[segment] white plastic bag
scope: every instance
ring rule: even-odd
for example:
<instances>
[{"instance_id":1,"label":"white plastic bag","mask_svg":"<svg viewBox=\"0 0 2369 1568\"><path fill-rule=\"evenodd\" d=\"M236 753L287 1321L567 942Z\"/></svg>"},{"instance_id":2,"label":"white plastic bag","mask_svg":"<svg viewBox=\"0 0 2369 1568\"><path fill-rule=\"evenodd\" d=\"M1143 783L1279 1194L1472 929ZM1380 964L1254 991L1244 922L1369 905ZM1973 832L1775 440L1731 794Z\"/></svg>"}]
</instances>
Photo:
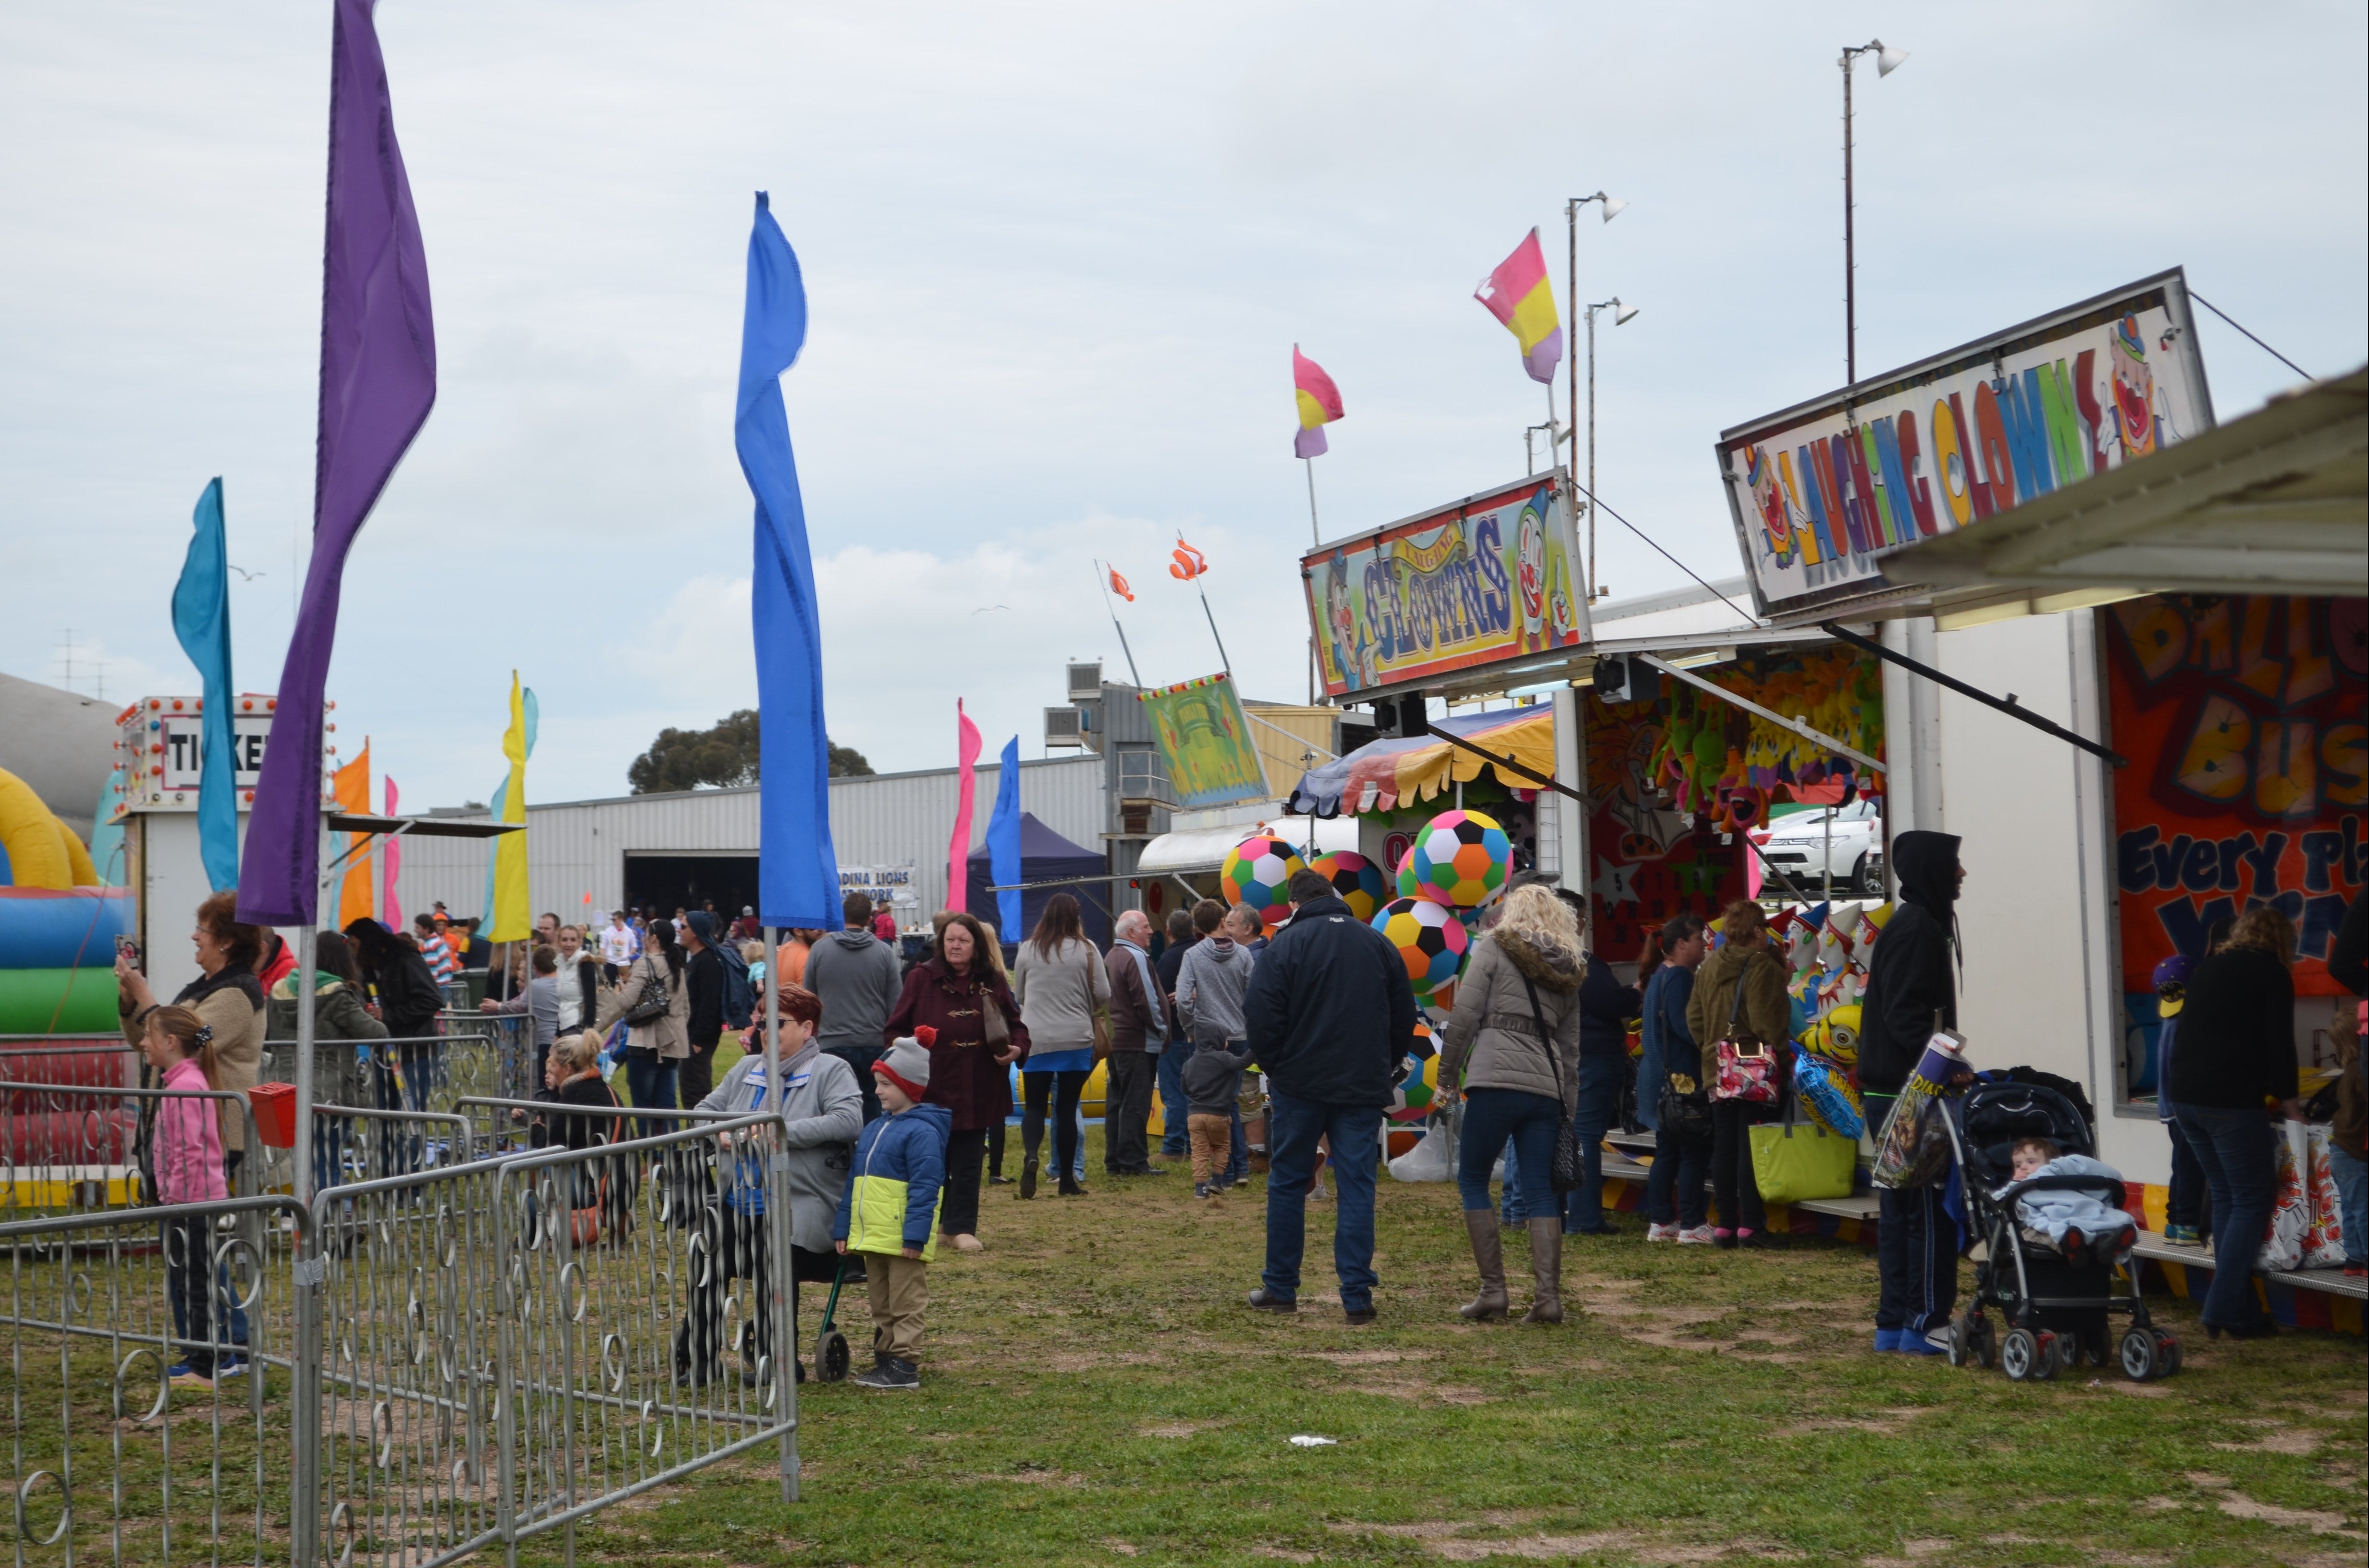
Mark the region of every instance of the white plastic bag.
<instances>
[{"instance_id":1,"label":"white plastic bag","mask_svg":"<svg viewBox=\"0 0 2369 1568\"><path fill-rule=\"evenodd\" d=\"M2309 1269L2340 1267L2346 1260L2346 1239L2343 1235L2340 1202L2329 1157L2331 1130L2328 1126L2311 1125L2306 1129L2307 1160L2303 1172L2309 1218L2303 1246L2303 1267Z\"/></svg>"},{"instance_id":2,"label":"white plastic bag","mask_svg":"<svg viewBox=\"0 0 2369 1568\"><path fill-rule=\"evenodd\" d=\"M1442 1127L1434 1123L1406 1153L1389 1160L1387 1163L1391 1176L1398 1181L1412 1183L1449 1181L1453 1175L1448 1152L1449 1140Z\"/></svg>"},{"instance_id":3,"label":"white plastic bag","mask_svg":"<svg viewBox=\"0 0 2369 1568\"><path fill-rule=\"evenodd\" d=\"M2282 1124L2277 1153L2274 1202L2257 1262L2259 1268L2272 1271L2291 1271L2303 1266L2306 1240L2311 1226L2311 1209L2306 1177L2310 1168L2309 1136L2306 1124L2290 1120Z\"/></svg>"}]
</instances>

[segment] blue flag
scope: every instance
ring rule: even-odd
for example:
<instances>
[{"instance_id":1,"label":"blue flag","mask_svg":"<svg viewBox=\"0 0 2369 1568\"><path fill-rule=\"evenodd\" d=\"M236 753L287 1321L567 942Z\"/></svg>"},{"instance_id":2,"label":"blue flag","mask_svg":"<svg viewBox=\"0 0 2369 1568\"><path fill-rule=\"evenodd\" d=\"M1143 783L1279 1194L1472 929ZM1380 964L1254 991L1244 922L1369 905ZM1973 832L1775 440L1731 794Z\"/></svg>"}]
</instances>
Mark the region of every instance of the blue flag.
<instances>
[{"instance_id":1,"label":"blue flag","mask_svg":"<svg viewBox=\"0 0 2369 1568\"><path fill-rule=\"evenodd\" d=\"M985 837L992 882L1007 889L998 893L1000 936L1004 943L1018 943L1026 935L1019 928L1023 919L1023 895L1014 886L1023 880L1022 823L1019 793L1019 738L1014 736L1001 753L997 795Z\"/></svg>"},{"instance_id":2,"label":"blue flag","mask_svg":"<svg viewBox=\"0 0 2369 1568\"><path fill-rule=\"evenodd\" d=\"M779 377L795 362L806 337L807 307L798 261L760 190L749 248L743 341L735 425L736 452L756 501L752 613L761 716L761 818L760 915L767 926L836 930L842 923L838 873L829 821L829 761L823 701L819 623L811 555Z\"/></svg>"},{"instance_id":3,"label":"blue flag","mask_svg":"<svg viewBox=\"0 0 2369 1568\"><path fill-rule=\"evenodd\" d=\"M202 704L200 777L197 813L202 863L212 892L234 890L238 885L240 861L232 722L232 658L226 544L222 480L217 475L202 492L193 516L194 532L172 600L172 621L177 638L200 675Z\"/></svg>"}]
</instances>

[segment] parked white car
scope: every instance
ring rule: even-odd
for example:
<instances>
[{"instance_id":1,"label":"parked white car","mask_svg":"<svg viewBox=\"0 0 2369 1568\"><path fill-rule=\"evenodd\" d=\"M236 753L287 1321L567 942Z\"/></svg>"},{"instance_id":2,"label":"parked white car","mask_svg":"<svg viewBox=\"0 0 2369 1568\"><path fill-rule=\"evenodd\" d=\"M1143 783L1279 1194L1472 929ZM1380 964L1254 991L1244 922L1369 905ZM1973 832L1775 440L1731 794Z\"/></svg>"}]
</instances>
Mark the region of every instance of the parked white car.
<instances>
[{"instance_id":1,"label":"parked white car","mask_svg":"<svg viewBox=\"0 0 2369 1568\"><path fill-rule=\"evenodd\" d=\"M1842 807L1799 812L1778 819L1761 841L1767 862L1798 883L1811 897L1823 897L1829 874L1836 896L1874 898L1883 894L1883 838L1882 818L1874 802L1857 800Z\"/></svg>"}]
</instances>

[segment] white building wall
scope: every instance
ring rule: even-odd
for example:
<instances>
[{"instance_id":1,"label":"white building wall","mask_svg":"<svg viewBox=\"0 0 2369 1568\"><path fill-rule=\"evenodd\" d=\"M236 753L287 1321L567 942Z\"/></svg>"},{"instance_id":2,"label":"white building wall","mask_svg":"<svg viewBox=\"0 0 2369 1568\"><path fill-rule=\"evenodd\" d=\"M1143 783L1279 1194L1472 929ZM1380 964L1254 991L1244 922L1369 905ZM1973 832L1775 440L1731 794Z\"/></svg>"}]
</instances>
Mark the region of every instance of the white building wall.
<instances>
[{"instance_id":1,"label":"white building wall","mask_svg":"<svg viewBox=\"0 0 2369 1568\"><path fill-rule=\"evenodd\" d=\"M2031 1065L2080 1082L2100 1114L2100 1155L2130 1180L2158 1184L2169 1180L2169 1146L2152 1117L2114 1114L2120 1026L2104 764L2064 741L1962 695L1910 676L1936 698L1940 790L1915 802L1914 824L1958 834L1968 876L1957 908L1964 954L1959 1022L1977 1068ZM2085 610L1933 634L1931 659L1940 670L2092 738L2102 738L2102 697L2091 612ZM1895 709L1887 702L1888 744L1899 758Z\"/></svg>"},{"instance_id":2,"label":"white building wall","mask_svg":"<svg viewBox=\"0 0 2369 1568\"><path fill-rule=\"evenodd\" d=\"M528 807L531 903L570 919L614 907L623 900L624 859L634 853L757 854L760 792L752 786ZM914 864L922 910L943 908L956 793L955 772L951 769L830 781L832 849L842 865ZM1102 758L1085 756L1021 763L1021 805L1048 827L1087 849L1101 849L1105 816ZM478 841L406 840L397 897L407 917L441 900L458 914L483 913L487 847ZM981 846L999 785L999 766L977 768L970 848Z\"/></svg>"}]
</instances>

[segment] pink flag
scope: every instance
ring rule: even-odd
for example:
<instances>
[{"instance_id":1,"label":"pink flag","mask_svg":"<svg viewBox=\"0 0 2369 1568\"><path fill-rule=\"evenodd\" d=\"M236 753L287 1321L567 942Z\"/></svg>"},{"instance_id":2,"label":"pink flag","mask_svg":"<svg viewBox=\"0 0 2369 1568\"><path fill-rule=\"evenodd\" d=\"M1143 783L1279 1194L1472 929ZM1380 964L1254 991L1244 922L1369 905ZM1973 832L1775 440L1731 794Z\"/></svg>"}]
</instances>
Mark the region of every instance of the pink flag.
<instances>
[{"instance_id":1,"label":"pink flag","mask_svg":"<svg viewBox=\"0 0 2369 1568\"><path fill-rule=\"evenodd\" d=\"M944 909L963 912L967 907L967 862L974 808L974 766L982 748L982 736L975 724L968 719L958 698L958 759L957 807L950 846L947 891Z\"/></svg>"},{"instance_id":2,"label":"pink flag","mask_svg":"<svg viewBox=\"0 0 2369 1568\"><path fill-rule=\"evenodd\" d=\"M397 896L397 881L400 864L402 841L399 835L386 838L383 850L383 919L394 931L400 932L405 928ZM384 776L385 816L396 816L399 796L396 783L391 776Z\"/></svg>"}]
</instances>

